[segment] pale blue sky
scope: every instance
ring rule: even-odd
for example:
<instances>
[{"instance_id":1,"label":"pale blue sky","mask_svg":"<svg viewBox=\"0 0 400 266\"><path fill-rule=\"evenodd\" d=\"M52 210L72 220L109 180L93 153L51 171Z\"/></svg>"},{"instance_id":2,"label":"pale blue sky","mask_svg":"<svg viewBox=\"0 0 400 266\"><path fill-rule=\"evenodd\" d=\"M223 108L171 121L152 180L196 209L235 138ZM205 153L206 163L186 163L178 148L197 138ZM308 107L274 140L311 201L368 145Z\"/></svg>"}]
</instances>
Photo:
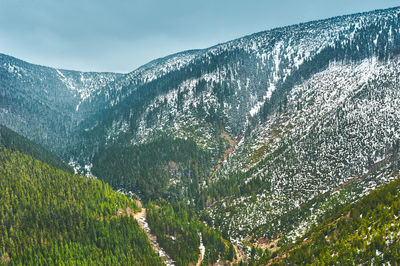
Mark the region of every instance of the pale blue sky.
<instances>
[{"instance_id":1,"label":"pale blue sky","mask_svg":"<svg viewBox=\"0 0 400 266\"><path fill-rule=\"evenodd\" d=\"M240 1L232 0L117 0L0 0L0 53L8 54L33 63L62 68L89 71L104 71L129 72L153 59L184 50L208 47L246 35L272 28L336 16L398 6L400 1L396 0L278 0L244 0Z\"/></svg>"}]
</instances>

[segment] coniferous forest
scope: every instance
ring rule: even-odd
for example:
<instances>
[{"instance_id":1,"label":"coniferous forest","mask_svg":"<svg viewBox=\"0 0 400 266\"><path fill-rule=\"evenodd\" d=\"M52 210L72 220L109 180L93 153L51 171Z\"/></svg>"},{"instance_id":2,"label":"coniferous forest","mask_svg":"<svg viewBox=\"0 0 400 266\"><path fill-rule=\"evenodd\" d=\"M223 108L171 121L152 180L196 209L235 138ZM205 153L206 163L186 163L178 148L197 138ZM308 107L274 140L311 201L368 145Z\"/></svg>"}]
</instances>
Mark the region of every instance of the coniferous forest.
<instances>
[{"instance_id":1,"label":"coniferous forest","mask_svg":"<svg viewBox=\"0 0 400 266\"><path fill-rule=\"evenodd\" d=\"M61 159L39 145L20 135L8 128L0 124L0 146L13 151L18 151L25 154L37 159L54 167L55 168L63 170L70 173L74 173L72 167L62 161Z\"/></svg>"},{"instance_id":2,"label":"coniferous forest","mask_svg":"<svg viewBox=\"0 0 400 266\"><path fill-rule=\"evenodd\" d=\"M14 265L94 264L113 265L117 264L132 265L162 265L161 259L153 252L146 235L139 227L135 219L126 212L135 212L139 210L138 206L131 200L113 191L109 185L101 181L71 174L53 167L29 156L18 152L0 148L0 188L2 192L0 198L0 230L1 262L5 264L10 262ZM123 210L123 214L119 214L118 210Z\"/></svg>"},{"instance_id":3,"label":"coniferous forest","mask_svg":"<svg viewBox=\"0 0 400 266\"><path fill-rule=\"evenodd\" d=\"M400 6L271 29L206 48L181 52L157 59L126 73L76 71L32 64L5 54L0 54L0 265L318 265L400 265ZM106 30L115 25L102 17ZM131 10L124 10L132 18Z\"/></svg>"}]
</instances>

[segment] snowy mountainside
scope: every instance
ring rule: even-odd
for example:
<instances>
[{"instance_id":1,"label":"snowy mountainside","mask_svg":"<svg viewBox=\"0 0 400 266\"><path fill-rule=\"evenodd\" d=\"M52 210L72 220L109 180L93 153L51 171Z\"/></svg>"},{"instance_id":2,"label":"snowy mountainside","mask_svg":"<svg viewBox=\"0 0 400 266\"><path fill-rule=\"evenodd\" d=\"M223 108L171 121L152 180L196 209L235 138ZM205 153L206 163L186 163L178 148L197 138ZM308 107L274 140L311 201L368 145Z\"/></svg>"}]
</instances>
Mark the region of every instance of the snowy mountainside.
<instances>
[{"instance_id":1,"label":"snowy mountainside","mask_svg":"<svg viewBox=\"0 0 400 266\"><path fill-rule=\"evenodd\" d=\"M119 103L128 96L132 94L135 89L140 86L162 77L170 72L181 69L191 62L197 55L201 53L201 50L191 50L175 54L162 58L154 60L123 76L124 77L111 84L103 91L99 97L101 99L111 107Z\"/></svg>"},{"instance_id":2,"label":"snowy mountainside","mask_svg":"<svg viewBox=\"0 0 400 266\"><path fill-rule=\"evenodd\" d=\"M74 110L78 112L81 104L86 102L91 103L95 97L102 93L102 89L114 81L123 76L123 74L111 73L82 72L64 70L60 70L56 69L57 73L60 79L71 92L73 92L74 96L79 99L79 101Z\"/></svg>"},{"instance_id":3,"label":"snowy mountainside","mask_svg":"<svg viewBox=\"0 0 400 266\"><path fill-rule=\"evenodd\" d=\"M93 114L93 110L86 108L79 108L83 101L90 102L93 97L107 84L112 81L119 78L122 74L108 73L88 73L57 69L31 64L7 55L0 54L0 123L5 125L25 136L43 145L49 149L58 152L62 149L62 145L66 140L69 134L81 120Z\"/></svg>"},{"instance_id":4,"label":"snowy mountainside","mask_svg":"<svg viewBox=\"0 0 400 266\"><path fill-rule=\"evenodd\" d=\"M0 55L0 123L42 144L76 166L107 181L115 188L130 191L147 199L185 199L203 212L206 221L237 241L248 237L256 230L263 236L273 236L282 231L281 218L305 206L333 208L335 197L322 196L365 174L369 177L356 182L360 196L375 186L386 181L372 171L383 161L387 169L392 166L391 157L398 144L399 134L400 8L393 8L317 21L265 31L205 49L187 51L155 60L127 74L103 73L86 73L35 66L8 56ZM358 199L353 190L339 190L343 202ZM294 222L300 227L306 227L315 220L311 214ZM285 230L293 236L297 233L296 228ZM329 200L322 204L321 197Z\"/></svg>"},{"instance_id":5,"label":"snowy mountainside","mask_svg":"<svg viewBox=\"0 0 400 266\"><path fill-rule=\"evenodd\" d=\"M175 55L161 60L162 64L157 60L129 74L112 85L117 89L104 90L105 97L112 106L106 113L107 121L99 122L97 117L84 123L84 129L92 128L97 125L107 129L106 136L100 136L107 139L118 138L119 133L124 134L128 129L132 135L131 140L134 144L142 139L147 139L149 133L159 130L164 130L171 127L180 128L181 121L196 120L189 123L201 124L206 116L217 117L230 134L235 135L243 133L249 121L263 119L273 112L293 85L326 68L331 62L345 60L361 60L373 56L380 58L396 53L400 39L399 34L398 9L393 9L330 19L281 28L255 34L207 49L191 51ZM138 104L146 107L137 108Z\"/></svg>"},{"instance_id":6,"label":"snowy mountainside","mask_svg":"<svg viewBox=\"0 0 400 266\"><path fill-rule=\"evenodd\" d=\"M202 50L188 51L157 60L109 84L94 101L105 102L106 108L87 118L78 126L71 138L71 160L82 166L91 164L98 153L103 152L113 145L129 146L152 142L157 136L166 134L175 137L194 140L201 148L212 153L216 162L221 150L221 135L225 130L232 139L248 138L249 132L271 127L277 113L285 107L293 88L321 72L334 70L332 65L371 64L374 57L377 62L391 61L400 52L399 8L392 9L339 17L280 28L258 33ZM314 119L323 119L318 116L310 116ZM347 179L342 177L338 183ZM333 97L332 101L340 100Z\"/></svg>"},{"instance_id":7,"label":"snowy mountainside","mask_svg":"<svg viewBox=\"0 0 400 266\"><path fill-rule=\"evenodd\" d=\"M400 134L400 113L398 109L400 102L400 59L397 57L387 61L379 61L373 57L357 63L333 63L328 68L293 88L282 111L275 113L269 120L255 129L242 145L238 147L221 168L216 178L223 183L225 178L238 173L242 176L241 186L258 184L250 194L244 193L232 202L230 194L208 211L213 219L223 221L220 225L220 230L229 230L230 235L238 237L247 236L261 225L271 223L277 226L281 216L330 191L369 172L377 164L386 159L399 144ZM388 181L373 175L368 181L358 185L360 195ZM235 215L224 217L226 208L234 210Z\"/></svg>"}]
</instances>

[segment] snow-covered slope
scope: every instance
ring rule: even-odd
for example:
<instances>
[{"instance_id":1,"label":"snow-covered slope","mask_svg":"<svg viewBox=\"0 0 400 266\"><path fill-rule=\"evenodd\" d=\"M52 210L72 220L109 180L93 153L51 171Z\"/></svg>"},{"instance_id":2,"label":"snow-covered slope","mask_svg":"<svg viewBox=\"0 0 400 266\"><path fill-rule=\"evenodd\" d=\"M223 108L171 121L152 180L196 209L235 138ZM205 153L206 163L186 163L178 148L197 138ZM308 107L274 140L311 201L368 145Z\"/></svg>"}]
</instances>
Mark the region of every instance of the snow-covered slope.
<instances>
[{"instance_id":1,"label":"snow-covered slope","mask_svg":"<svg viewBox=\"0 0 400 266\"><path fill-rule=\"evenodd\" d=\"M229 202L229 208L236 208L236 215L225 218L222 227L229 230L231 235L239 235L246 236L260 225L277 221L280 216L331 190L347 182L358 178L372 169L391 154L400 139L400 74L400 58L380 62L374 57L355 63L333 63L326 69L320 72L293 88L288 96L282 111L274 114L268 121L259 125L246 140L230 157L221 168L217 177L223 179L237 172L243 175L242 185L260 183L264 184L253 189L256 195L248 194ZM377 178L360 186L360 195L389 180ZM225 215L227 200L223 200L210 211L213 216Z\"/></svg>"},{"instance_id":2,"label":"snow-covered slope","mask_svg":"<svg viewBox=\"0 0 400 266\"><path fill-rule=\"evenodd\" d=\"M108 129L105 138L117 138L119 133L124 134L130 129L133 144L145 138L155 131L173 127L181 128L182 120L199 125L205 116L217 116L223 123L227 131L234 135L243 133L250 120L262 120L275 110L294 85L329 66L333 62L350 61L358 61L375 56L380 60L396 54L400 40L399 29L398 9L393 9L330 19L281 28L255 34L207 49L185 52L152 62L118 80L109 87L100 98L112 106L108 111L107 122L100 122L101 127ZM84 129L92 128L99 123L97 118L84 124ZM144 107L137 108L138 104Z\"/></svg>"},{"instance_id":3,"label":"snow-covered slope","mask_svg":"<svg viewBox=\"0 0 400 266\"><path fill-rule=\"evenodd\" d=\"M96 110L96 106L80 108L80 105L84 102L90 103L93 98L97 94L109 83L122 76L121 74L107 73L85 73L81 72L57 69L41 66L31 64L6 55L0 54L0 123L1 123L32 139L45 146L51 150L59 152L69 134L78 123L92 114Z\"/></svg>"},{"instance_id":4,"label":"snow-covered slope","mask_svg":"<svg viewBox=\"0 0 400 266\"><path fill-rule=\"evenodd\" d=\"M0 102L0 122L58 152L68 160L88 171L96 166L95 157L113 147L113 151L152 142L159 137L167 135L195 141L199 149L211 155L215 168L202 171L210 173L210 178L200 181L201 192L199 198L190 198L189 202L205 207L212 224L238 240L269 224L269 232L276 233L280 230L280 218L318 199L335 188L368 173L368 182L358 182L361 194L382 181L379 176L369 172L383 161L391 166L387 160L399 139L399 100L400 8L393 8L317 21L265 31L205 49L188 51L155 60L128 74L98 73L85 73L35 66L4 55L0 56ZM129 173L123 173L113 184L129 184ZM110 169L126 159L116 152L117 161ZM186 175L191 180L191 171L181 170L180 175ZM352 201L357 197L350 193L342 197ZM168 169L168 165L162 165L161 170ZM178 178L166 183L177 183Z\"/></svg>"}]
</instances>

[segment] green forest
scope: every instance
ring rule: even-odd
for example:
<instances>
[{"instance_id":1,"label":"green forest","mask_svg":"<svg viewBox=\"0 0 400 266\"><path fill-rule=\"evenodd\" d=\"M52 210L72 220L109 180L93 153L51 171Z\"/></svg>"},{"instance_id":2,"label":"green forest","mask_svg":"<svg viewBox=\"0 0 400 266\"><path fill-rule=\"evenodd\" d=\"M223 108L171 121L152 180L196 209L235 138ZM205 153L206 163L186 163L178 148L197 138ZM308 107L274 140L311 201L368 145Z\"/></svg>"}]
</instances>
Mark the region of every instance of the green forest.
<instances>
[{"instance_id":1,"label":"green forest","mask_svg":"<svg viewBox=\"0 0 400 266\"><path fill-rule=\"evenodd\" d=\"M196 197L199 192L199 182L209 176L212 165L212 154L198 147L194 141L162 136L148 143L127 147L119 145L115 145L108 147L95 155L92 172L100 177L114 188L124 188L124 189L137 192L143 201L154 200L162 198L175 200L182 199L189 196ZM176 180L175 184L171 184L171 180Z\"/></svg>"},{"instance_id":2,"label":"green forest","mask_svg":"<svg viewBox=\"0 0 400 266\"><path fill-rule=\"evenodd\" d=\"M144 231L140 229L135 219L128 214L140 210L134 201L113 191L111 187L102 181L70 174L33 158L27 155L0 147L0 214L0 260L1 264L26 265L82 264L113 265L119 264L128 265L161 265L162 261L154 252Z\"/></svg>"},{"instance_id":3,"label":"green forest","mask_svg":"<svg viewBox=\"0 0 400 266\"><path fill-rule=\"evenodd\" d=\"M27 155L31 156L56 168L63 170L67 172L73 173L72 167L63 162L60 158L53 154L39 145L24 137L18 134L12 130L0 124L0 146L13 151L18 151Z\"/></svg>"},{"instance_id":4,"label":"green forest","mask_svg":"<svg viewBox=\"0 0 400 266\"><path fill-rule=\"evenodd\" d=\"M173 203L161 202L157 204L150 202L147 208L147 219L152 232L156 235L159 243L174 260L179 265L187 265L190 263L196 264L200 255L199 251L200 239L200 235L205 249L203 261L203 265L212 265L218 261L222 262L231 261L236 257L233 245L221 236L218 232L197 220L193 209L184 204L177 202Z\"/></svg>"},{"instance_id":5,"label":"green forest","mask_svg":"<svg viewBox=\"0 0 400 266\"><path fill-rule=\"evenodd\" d=\"M393 174L394 181L372 192L355 203L339 206L330 211L323 217L302 237L298 237L293 244L289 241L279 242L279 249L271 253L268 249L262 250L251 243L245 259L239 261L234 247L226 233L216 231L207 223L209 219L205 213L199 217L197 211L206 207L210 198L217 201L227 190L231 194L248 195L263 186L258 178L244 186L239 186L240 174L210 185L207 190L199 190L199 182L206 177L210 166L207 162L209 155L199 152L192 142L183 140L161 139L150 144L118 151L130 160L121 162L111 157L98 158L97 166L101 167L101 160L111 160L115 167L108 169L111 175L116 168L121 170L114 173L129 178L144 191L149 227L160 245L178 265L197 264L201 255L199 247L203 245L205 250L202 265L211 265L218 262L227 264L233 262L246 265L273 265L333 264L346 265L354 263L379 265L387 261L394 265L400 263L399 221L400 213L400 181L397 174ZM6 128L1 126L0 151L0 199L0 264L19 264L23 265L56 264L161 265L163 261L153 250L145 233L131 215L135 212L140 211L140 207L131 199L116 192L104 181L72 174L72 169L58 158L38 145ZM156 170L158 178L161 172L166 175L165 180L153 181L162 187L154 188L145 183L137 183L145 168ZM174 188L166 181L177 177L181 179L184 186L189 185L189 191L182 193L178 187ZM187 195L199 195L196 204L186 203ZM156 190L164 191L168 200L158 198ZM149 151L155 149L159 152L154 154ZM165 158L173 158L173 164ZM161 147L160 142L167 144ZM151 158L156 161L150 164Z\"/></svg>"}]
</instances>

